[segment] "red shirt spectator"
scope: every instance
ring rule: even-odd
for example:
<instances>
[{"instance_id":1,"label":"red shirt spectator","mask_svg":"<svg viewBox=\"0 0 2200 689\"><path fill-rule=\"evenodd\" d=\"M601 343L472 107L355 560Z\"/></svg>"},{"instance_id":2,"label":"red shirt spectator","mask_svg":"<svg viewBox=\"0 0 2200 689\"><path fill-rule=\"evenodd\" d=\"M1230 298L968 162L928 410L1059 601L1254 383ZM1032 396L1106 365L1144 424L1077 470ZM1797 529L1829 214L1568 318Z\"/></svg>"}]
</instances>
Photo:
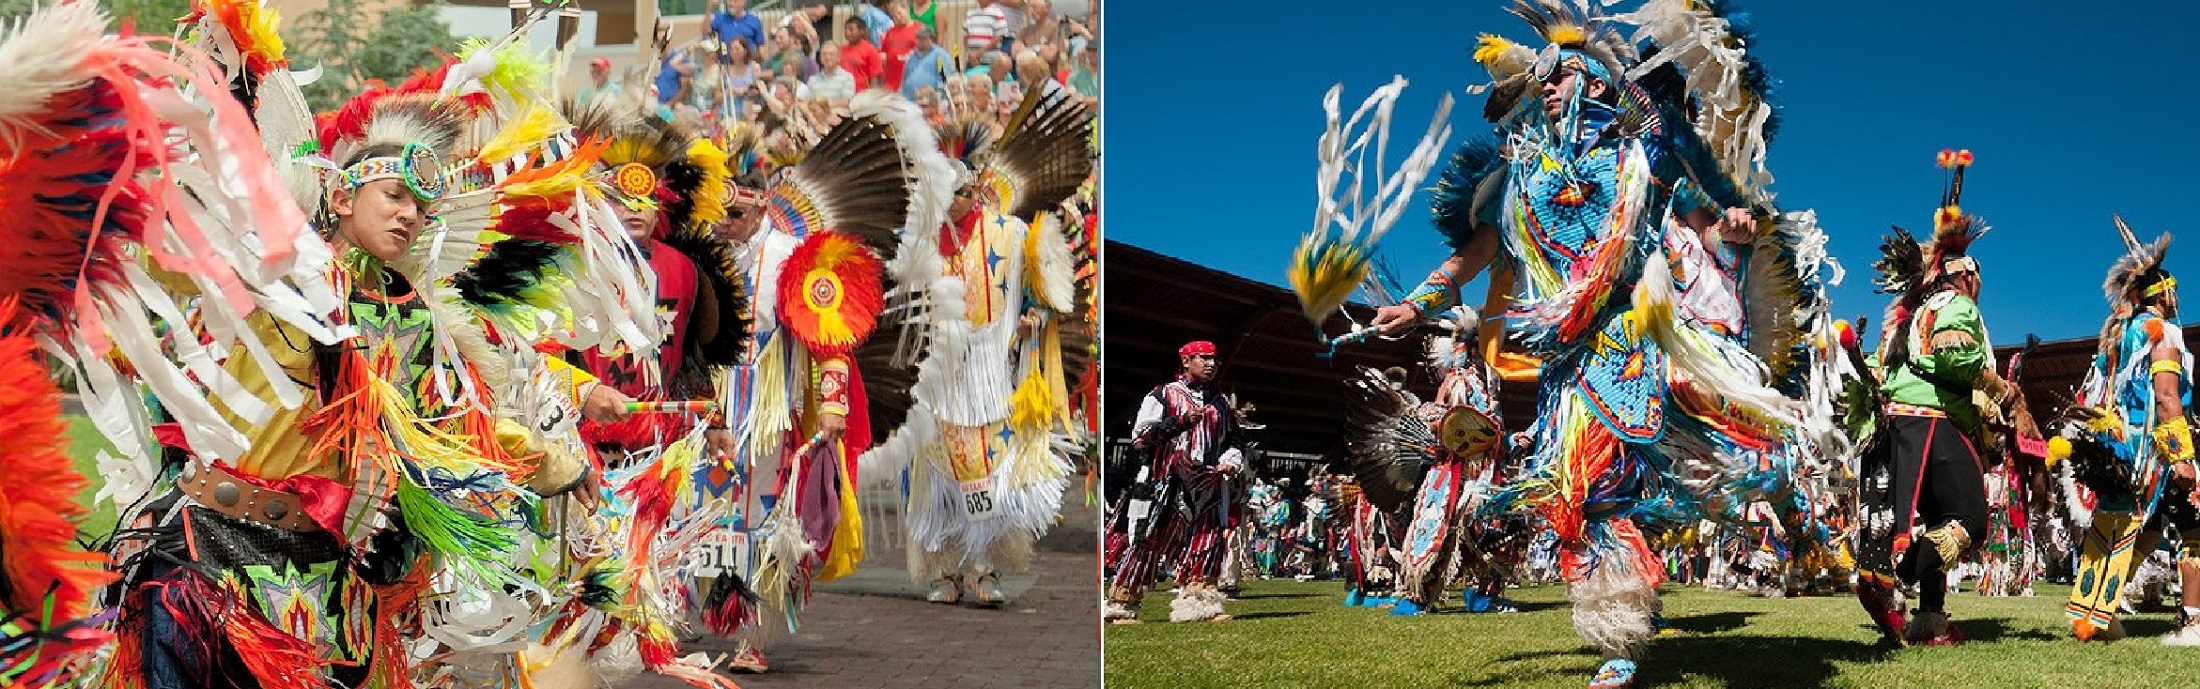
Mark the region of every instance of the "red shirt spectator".
<instances>
[{"instance_id":1,"label":"red shirt spectator","mask_svg":"<svg viewBox=\"0 0 2200 689\"><path fill-rule=\"evenodd\" d=\"M869 42L866 29L860 21L849 21L844 24L844 41L841 60L843 68L855 77L856 87L859 92L876 86L880 83L884 70L883 57L880 50Z\"/></svg>"},{"instance_id":2,"label":"red shirt spectator","mask_svg":"<svg viewBox=\"0 0 2200 689\"><path fill-rule=\"evenodd\" d=\"M888 89L900 91L907 61L917 48L917 32L923 25L911 20L906 4L901 0L895 0L886 6L895 24L883 35L879 49L883 55L883 81Z\"/></svg>"}]
</instances>

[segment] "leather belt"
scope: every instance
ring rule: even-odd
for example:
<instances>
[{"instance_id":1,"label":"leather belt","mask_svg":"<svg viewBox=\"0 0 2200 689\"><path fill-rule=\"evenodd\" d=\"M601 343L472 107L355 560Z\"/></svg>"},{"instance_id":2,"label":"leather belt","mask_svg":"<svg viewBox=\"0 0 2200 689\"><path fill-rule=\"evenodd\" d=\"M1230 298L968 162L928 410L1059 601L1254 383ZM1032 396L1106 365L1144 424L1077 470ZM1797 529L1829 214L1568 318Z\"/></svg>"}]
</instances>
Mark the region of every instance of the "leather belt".
<instances>
[{"instance_id":1,"label":"leather belt","mask_svg":"<svg viewBox=\"0 0 2200 689\"><path fill-rule=\"evenodd\" d=\"M260 488L220 467L208 465L192 467L189 474L178 479L177 486L182 493L200 505L229 517L300 533L321 532L321 527L306 514L300 498L292 494Z\"/></svg>"}]
</instances>

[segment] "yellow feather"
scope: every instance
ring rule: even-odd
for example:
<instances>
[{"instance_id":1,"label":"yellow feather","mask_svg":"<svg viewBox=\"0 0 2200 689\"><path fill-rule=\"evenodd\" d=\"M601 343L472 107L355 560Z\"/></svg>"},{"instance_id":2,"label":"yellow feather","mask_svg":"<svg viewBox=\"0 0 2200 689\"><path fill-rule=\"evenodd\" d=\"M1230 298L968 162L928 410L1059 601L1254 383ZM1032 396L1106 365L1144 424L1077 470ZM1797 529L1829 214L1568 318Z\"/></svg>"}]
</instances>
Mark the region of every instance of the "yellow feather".
<instances>
[{"instance_id":1,"label":"yellow feather","mask_svg":"<svg viewBox=\"0 0 2200 689\"><path fill-rule=\"evenodd\" d=\"M546 58L539 58L529 53L523 42L513 42L497 50L492 58L494 65L489 74L481 78L483 87L518 96L539 90L539 85L547 83L553 69ZM493 43L487 38L473 38L463 43L458 57L461 62L468 61Z\"/></svg>"},{"instance_id":2,"label":"yellow feather","mask_svg":"<svg viewBox=\"0 0 2200 689\"><path fill-rule=\"evenodd\" d=\"M692 192L694 209L688 223L690 227L706 233L725 217L729 183L731 176L727 166L728 154L707 138L698 138L690 145L688 153L689 161L698 166L703 174L699 188Z\"/></svg>"},{"instance_id":3,"label":"yellow feather","mask_svg":"<svg viewBox=\"0 0 2200 689\"><path fill-rule=\"evenodd\" d=\"M1064 413L1062 401L1053 397L1053 390L1044 377L1044 370L1034 366L1026 377L1021 381L1012 395L1010 423L1011 427L1020 430L1042 430L1050 420Z\"/></svg>"},{"instance_id":4,"label":"yellow feather","mask_svg":"<svg viewBox=\"0 0 2200 689\"><path fill-rule=\"evenodd\" d=\"M1558 24L1550 27L1545 37L1552 43L1564 46L1578 46L1587 43L1587 33L1582 27L1571 24Z\"/></svg>"},{"instance_id":5,"label":"yellow feather","mask_svg":"<svg viewBox=\"0 0 2200 689\"><path fill-rule=\"evenodd\" d=\"M1480 35L1477 40L1477 46L1473 54L1473 59L1486 67L1492 67L1494 62L1500 58L1515 45L1511 42L1499 36L1485 33Z\"/></svg>"},{"instance_id":6,"label":"yellow feather","mask_svg":"<svg viewBox=\"0 0 2200 689\"><path fill-rule=\"evenodd\" d=\"M590 181L581 168L573 168L569 167L556 173L542 178L515 184L507 184L501 188L501 192L508 196L516 196L541 198L570 196L578 188Z\"/></svg>"},{"instance_id":7,"label":"yellow feather","mask_svg":"<svg viewBox=\"0 0 2200 689\"><path fill-rule=\"evenodd\" d=\"M477 159L486 164L494 164L502 162L533 149L548 140L569 129L570 125L550 106L537 101L525 114L509 123L484 147Z\"/></svg>"},{"instance_id":8,"label":"yellow feather","mask_svg":"<svg viewBox=\"0 0 2200 689\"><path fill-rule=\"evenodd\" d=\"M1303 242L1294 256L1289 278L1308 318L1318 325L1339 308L1367 276L1370 268L1366 254L1359 247L1335 242Z\"/></svg>"},{"instance_id":9,"label":"yellow feather","mask_svg":"<svg viewBox=\"0 0 2200 689\"><path fill-rule=\"evenodd\" d=\"M283 41L278 30L280 19L279 13L271 7L261 7L256 0L243 0L243 14L254 50L264 55L271 61L279 64L284 60L285 50Z\"/></svg>"}]
</instances>

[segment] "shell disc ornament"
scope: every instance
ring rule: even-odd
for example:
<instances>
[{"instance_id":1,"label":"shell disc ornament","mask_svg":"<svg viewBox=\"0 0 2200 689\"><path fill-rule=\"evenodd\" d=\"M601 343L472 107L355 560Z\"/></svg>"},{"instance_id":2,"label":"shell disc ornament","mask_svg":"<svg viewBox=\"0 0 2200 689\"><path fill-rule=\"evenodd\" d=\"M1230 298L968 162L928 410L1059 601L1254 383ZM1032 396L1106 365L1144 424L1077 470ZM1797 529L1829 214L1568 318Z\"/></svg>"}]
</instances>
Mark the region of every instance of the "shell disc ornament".
<instances>
[{"instance_id":1,"label":"shell disc ornament","mask_svg":"<svg viewBox=\"0 0 2200 689\"><path fill-rule=\"evenodd\" d=\"M1494 445L1499 433L1497 424L1489 415L1471 407L1460 406L1452 408L1443 415L1438 426L1439 436L1444 448L1459 457L1470 457L1488 452Z\"/></svg>"},{"instance_id":2,"label":"shell disc ornament","mask_svg":"<svg viewBox=\"0 0 2200 689\"><path fill-rule=\"evenodd\" d=\"M815 354L822 356L846 355L866 339L875 327L883 302L881 281L882 265L860 241L843 233L827 231L810 234L790 255L780 275L778 290L778 317L782 324Z\"/></svg>"}]
</instances>

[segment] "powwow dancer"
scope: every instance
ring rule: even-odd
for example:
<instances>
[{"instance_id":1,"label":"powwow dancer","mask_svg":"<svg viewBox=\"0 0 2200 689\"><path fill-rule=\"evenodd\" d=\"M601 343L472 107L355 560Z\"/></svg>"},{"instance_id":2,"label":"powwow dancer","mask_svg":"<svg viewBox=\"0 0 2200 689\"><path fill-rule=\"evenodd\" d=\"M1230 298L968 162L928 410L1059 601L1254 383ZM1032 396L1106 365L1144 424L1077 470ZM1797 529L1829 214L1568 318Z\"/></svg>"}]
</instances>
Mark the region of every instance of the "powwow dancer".
<instances>
[{"instance_id":1,"label":"powwow dancer","mask_svg":"<svg viewBox=\"0 0 2200 689\"><path fill-rule=\"evenodd\" d=\"M938 159L937 144L915 105L886 91L858 93L848 117L797 151L763 151L737 133L733 144L736 174L724 237L754 298L754 317L747 358L723 374L717 389L732 441L713 450L727 458L687 468L706 501L694 531L712 533L721 569L702 606L709 631L742 641L734 669L760 672L766 669L760 647L778 626L793 632L813 585L852 573L863 556L860 518L854 506L858 456L898 420L875 418L873 414L897 412L907 389L899 378L871 379L856 361L867 345L897 350L903 316L888 312L890 285L921 281L922 262L912 258L938 251L938 235L903 228L935 224L945 214L951 174ZM767 157L777 168L767 173L757 162ZM733 584L737 580L752 587L754 596Z\"/></svg>"},{"instance_id":2,"label":"powwow dancer","mask_svg":"<svg viewBox=\"0 0 2200 689\"><path fill-rule=\"evenodd\" d=\"M1514 6L1551 44L1539 51L1486 36L1475 54L1497 80L1485 112L1505 137L1502 146L1471 143L1460 148L1438 191L1436 219L1456 253L1402 304L1380 308L1372 325L1393 333L1458 303L1458 286L1494 264L1500 306L1512 286L1524 292L1507 316L1525 329L1523 344L1543 361L1536 422L1527 467L1486 509L1534 508L1558 533L1578 631L1607 658L1590 686L1628 686L1652 630L1663 569L1643 539L1643 527L1685 523L1707 514L1706 500L1732 507L1782 490L1790 463L1831 437L1831 367L1816 342L1830 332L1818 276L1827 263L1811 213L1771 213L1761 155L1768 130L1763 71L1740 50L1735 28L1717 9L1681 1L1649 3L1635 13L1609 18L1551 0ZM1319 323L1366 274L1366 251L1395 214L1396 199L1381 201L1370 218L1349 198L1324 202L1321 223L1294 260L1293 281L1310 316ZM1675 232L1757 237L1748 264L1731 271L1776 276L1754 281L1737 311L1761 310L1745 343L1703 321L1687 277L1705 266L1675 249ZM1339 133L1332 99L1331 130L1323 144L1323 189L1328 192L1358 149ZM1434 161L1424 141L1384 190L1409 189ZM1635 24L1642 51L1615 33L1619 23ZM1335 241L1325 231L1332 220L1346 229ZM1396 82L1364 108L1395 96Z\"/></svg>"},{"instance_id":3,"label":"powwow dancer","mask_svg":"<svg viewBox=\"0 0 2200 689\"><path fill-rule=\"evenodd\" d=\"M729 250L716 235L716 226L725 217L731 181L726 152L680 123L669 122L642 108L639 93L614 99L600 99L587 109L570 115L580 140L607 144L592 172L602 180L623 229L647 257L657 284L655 308L667 339L653 360L630 354L608 355L599 351L572 351L569 358L624 394L645 402L712 400L715 374L740 360L747 333L747 295ZM649 412L612 425L583 423L583 437L622 466L625 454L657 446L686 434L692 415ZM718 418L712 430L723 431L724 421Z\"/></svg>"},{"instance_id":4,"label":"powwow dancer","mask_svg":"<svg viewBox=\"0 0 2200 689\"><path fill-rule=\"evenodd\" d=\"M1346 506L1346 522L1343 526L1342 551L1346 568L1348 591L1344 603L1348 606L1378 607L1395 603L1397 583L1392 553L1393 529L1388 512L1377 507L1363 486L1354 477L1348 476L1338 486L1339 503Z\"/></svg>"},{"instance_id":5,"label":"powwow dancer","mask_svg":"<svg viewBox=\"0 0 2200 689\"><path fill-rule=\"evenodd\" d=\"M2178 529L2184 544L2177 569L2184 582L2179 628L2161 641L2168 646L2200 646L2200 532L2200 494L2193 489L2193 440L2189 420L2192 358L2178 323L2176 279L2163 267L2170 238L2165 234L2151 244L2141 244L2119 217L2115 221L2127 252L2110 270L2103 288L2113 310L2100 335L2100 348L2057 437L2050 441L2050 461L2062 463L2061 477L2074 525L2084 531L2076 580L2067 609L2075 635L2084 640L2122 638L2124 629L2115 617L2125 586L2157 543L2164 525Z\"/></svg>"},{"instance_id":6,"label":"powwow dancer","mask_svg":"<svg viewBox=\"0 0 2200 689\"><path fill-rule=\"evenodd\" d=\"M498 356L484 337L494 306L451 286L473 278L521 279L519 272L456 249L439 262L419 245L466 244L490 227L516 232L510 223L490 220L492 206L541 205L546 215L574 212L525 188L470 176L493 150L463 141L492 98L469 73L444 68L394 89L378 89L350 102L315 135L294 84L264 43L223 54L239 60L259 106L254 120L193 48L172 59L133 39L102 42L103 19L84 5L65 5L37 15L36 35L66 48L39 52L71 87L61 92L20 89L66 122L90 123L86 136L153 143L179 131L178 148L74 144L110 157L111 170L69 176L110 188L114 215L83 226L101 239L50 244L92 249L68 263L98 265L98 279L79 283L77 297L107 331L80 329L65 336L96 423L131 457L110 476L124 496L147 493L149 507L123 517L139 525L123 535L120 639L106 681L119 686L322 686L330 676L349 684L405 682L414 669L405 644L433 621L418 605L437 576L495 588L520 580L500 559L523 512L539 498L579 482L586 465L552 449L511 407L515 377L535 372ZM182 474L162 490L135 439L154 435L190 456ZM273 28L247 6L218 14L229 36L267 38ZM156 434L138 414L136 381L144 383L179 424ZM563 267L568 284L613 293L570 262L546 261ZM174 78L205 100L193 104L157 81L132 82L124 75ZM623 314L562 302L565 313L615 324ZM159 111L116 112L116 104L148 96L176 106ZM558 236L559 254L571 255L598 238L583 234ZM566 409L580 406L578 386L558 390ZM88 340L113 346L113 355L84 356ZM123 170L158 171L158 184L116 173ZM320 211L308 222L293 190ZM129 296L113 291L117 278L137 285ZM114 70L70 75L102 60ZM160 342L153 324L169 326L175 336ZM301 155L289 144L317 138ZM262 145L286 152L271 160Z\"/></svg>"},{"instance_id":7,"label":"powwow dancer","mask_svg":"<svg viewBox=\"0 0 2200 689\"><path fill-rule=\"evenodd\" d=\"M1282 566L1282 551L1290 513L1289 505L1282 497L1281 490L1276 484L1262 483L1256 485L1249 491L1248 502L1252 532L1251 538L1254 566L1262 580L1277 576Z\"/></svg>"},{"instance_id":8,"label":"powwow dancer","mask_svg":"<svg viewBox=\"0 0 2200 689\"><path fill-rule=\"evenodd\" d=\"M586 152L568 163L580 176L575 187L603 205L604 220L629 241L645 265L652 292L639 296L665 337L660 348L568 349L559 357L600 377L600 386L644 401L626 407L645 411L608 424L592 418L575 429L574 443L601 456L609 492L591 495L574 517L565 509L555 513L569 520L546 546L562 550L545 558L562 565L547 584L576 592L546 609L529 636L530 646L502 676L525 675L538 686L565 686L556 682L589 683L649 669L704 687L726 683L704 667L676 658L676 632L695 599L691 579L659 575L661 521L674 507L691 508L695 496L677 490L645 492L665 485L635 478L669 466L685 467L702 454L704 425L723 430L724 423L699 410L667 413L715 398L714 371L739 359L747 336L747 294L714 227L724 216L728 180L725 151L690 134L688 128L658 120L641 105L642 89L628 88L621 95L566 107L571 129L548 154ZM566 130L568 121L546 110L531 114ZM542 342L535 348L554 352L560 343Z\"/></svg>"},{"instance_id":9,"label":"powwow dancer","mask_svg":"<svg viewBox=\"0 0 2200 689\"><path fill-rule=\"evenodd\" d=\"M896 281L923 313L901 310L912 332L926 343L908 390L907 421L863 458L870 471L906 472L904 513L910 576L931 585L930 602L1005 606L998 573L1027 568L1036 540L1057 520L1075 455L1083 452L1082 431L1072 415L1071 368L1090 318L1081 298L1072 238L1083 231L1055 210L1075 194L1091 174L1091 113L1064 89L1034 87L996 139L987 125L973 119L954 123L937 132L942 152L931 164L956 169L942 187L952 193L940 222L910 229L937 238L934 255L906 257L910 270ZM908 370L907 357L896 357L891 346L873 346L861 355L868 369Z\"/></svg>"},{"instance_id":10,"label":"powwow dancer","mask_svg":"<svg viewBox=\"0 0 2200 689\"><path fill-rule=\"evenodd\" d=\"M1231 619L1223 609L1224 595L1216 588L1227 530L1238 517L1231 484L1244 472L1243 441L1234 409L1212 385L1218 352L1212 342L1196 341L1179 348L1181 366L1178 378L1156 388L1143 398L1132 436L1134 450L1149 457L1138 482L1150 484L1151 501L1135 500L1121 506L1130 512L1131 541L1109 590L1103 617L1116 624L1137 623L1141 599L1170 563L1175 566L1178 589L1169 620L1177 622Z\"/></svg>"},{"instance_id":11,"label":"powwow dancer","mask_svg":"<svg viewBox=\"0 0 2200 689\"><path fill-rule=\"evenodd\" d=\"M1403 525L1393 530L1401 534L1394 615L1416 615L1435 606L1445 587L1466 572L1476 572L1478 588L1467 595L1470 610L1476 596L1501 590L1503 575L1493 570L1495 553L1482 550L1485 533L1477 513L1496 485L1503 454L1493 371L1485 366L1472 335L1480 320L1471 310L1460 307L1441 322L1454 334L1430 338L1430 361L1443 376L1434 401L1422 404L1413 394L1369 368L1348 383L1353 392L1349 405L1347 453L1365 499Z\"/></svg>"},{"instance_id":12,"label":"powwow dancer","mask_svg":"<svg viewBox=\"0 0 2200 689\"><path fill-rule=\"evenodd\" d=\"M1873 362L1875 378L1860 385L1850 407L1868 416L1870 426L1856 433L1865 450L1861 460L1858 530L1859 600L1885 637L1896 644L1950 645L1964 640L1944 608L1948 573L1983 537L1987 519L1983 472L1988 460L1980 454L1987 417L2000 413L1998 401L2008 388L1994 371L1993 352L1975 300L1981 285L1978 262L1965 252L1987 226L1958 207L1964 172L1972 160L1969 152L1942 151L1939 163L1952 171L1929 242L1921 244L1900 227L1882 245L1883 259L1877 263L1879 291L1897 296L1883 320L1887 325ZM1906 621L1897 596L1897 579L1920 589L1919 610Z\"/></svg>"}]
</instances>

